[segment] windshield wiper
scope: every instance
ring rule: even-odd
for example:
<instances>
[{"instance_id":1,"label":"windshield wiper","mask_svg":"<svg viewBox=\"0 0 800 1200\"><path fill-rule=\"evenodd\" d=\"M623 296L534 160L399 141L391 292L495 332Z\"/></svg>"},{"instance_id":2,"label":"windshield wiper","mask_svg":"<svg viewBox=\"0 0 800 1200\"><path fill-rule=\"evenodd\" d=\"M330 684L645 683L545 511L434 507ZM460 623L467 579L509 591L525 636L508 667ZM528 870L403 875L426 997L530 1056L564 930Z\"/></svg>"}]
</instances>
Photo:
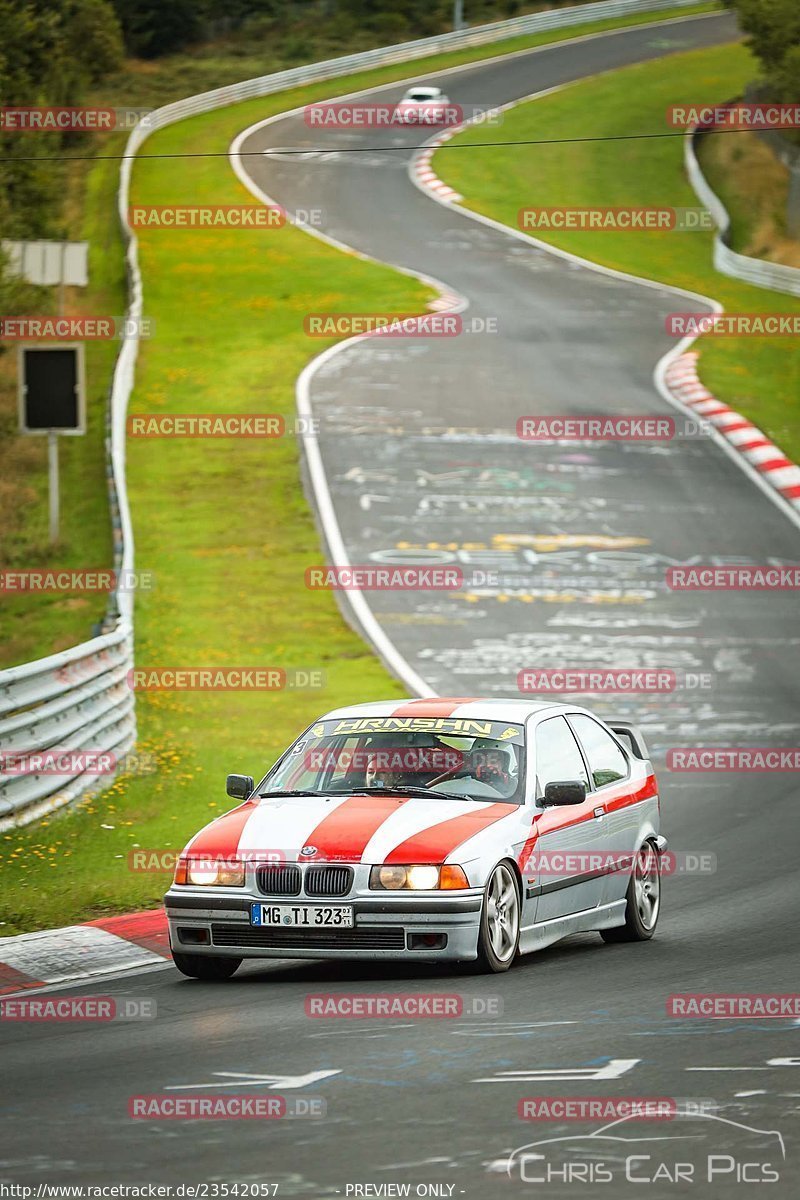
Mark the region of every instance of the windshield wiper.
<instances>
[{"instance_id":1,"label":"windshield wiper","mask_svg":"<svg viewBox=\"0 0 800 1200\"><path fill-rule=\"evenodd\" d=\"M343 794L334 792L325 792L314 790L288 790L286 791L270 791L257 794L259 798L288 797L321 796L331 796Z\"/></svg>"},{"instance_id":2,"label":"windshield wiper","mask_svg":"<svg viewBox=\"0 0 800 1200\"><path fill-rule=\"evenodd\" d=\"M427 798L448 798L474 802L491 801L492 797L472 796L462 793L440 792L422 787L400 785L396 787L380 786L366 786L336 791L303 790L274 791L258 793L258 798L303 797L342 797L350 795L374 794L388 796L395 795Z\"/></svg>"},{"instance_id":3,"label":"windshield wiper","mask_svg":"<svg viewBox=\"0 0 800 1200\"><path fill-rule=\"evenodd\" d=\"M471 801L487 799L483 797L476 797L458 793L444 793L422 787L399 785L395 787L383 786L366 786L353 789L352 794L403 795L426 798L449 798Z\"/></svg>"}]
</instances>

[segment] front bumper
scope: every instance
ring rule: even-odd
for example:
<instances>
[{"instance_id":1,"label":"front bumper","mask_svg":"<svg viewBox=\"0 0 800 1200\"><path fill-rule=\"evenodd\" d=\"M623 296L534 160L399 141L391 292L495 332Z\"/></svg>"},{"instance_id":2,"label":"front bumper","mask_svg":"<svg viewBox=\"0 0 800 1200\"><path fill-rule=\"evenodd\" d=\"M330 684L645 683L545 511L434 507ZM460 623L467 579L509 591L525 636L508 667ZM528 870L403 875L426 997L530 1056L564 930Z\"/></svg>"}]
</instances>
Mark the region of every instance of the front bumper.
<instances>
[{"instance_id":1,"label":"front bumper","mask_svg":"<svg viewBox=\"0 0 800 1200\"><path fill-rule=\"evenodd\" d=\"M249 958L398 960L420 961L443 960L456 961L476 959L483 895L482 888L448 893L359 893L342 898L268 897L254 890L173 886L164 898L172 949L184 953ZM250 907L253 902L287 904L294 906L345 905L354 907L353 929L315 929L251 926ZM446 944L429 948L411 945L421 935L443 935Z\"/></svg>"},{"instance_id":2,"label":"front bumper","mask_svg":"<svg viewBox=\"0 0 800 1200\"><path fill-rule=\"evenodd\" d=\"M444 118L440 117L415 109L411 109L396 114L395 118L400 124L421 127L439 127L445 124Z\"/></svg>"}]
</instances>

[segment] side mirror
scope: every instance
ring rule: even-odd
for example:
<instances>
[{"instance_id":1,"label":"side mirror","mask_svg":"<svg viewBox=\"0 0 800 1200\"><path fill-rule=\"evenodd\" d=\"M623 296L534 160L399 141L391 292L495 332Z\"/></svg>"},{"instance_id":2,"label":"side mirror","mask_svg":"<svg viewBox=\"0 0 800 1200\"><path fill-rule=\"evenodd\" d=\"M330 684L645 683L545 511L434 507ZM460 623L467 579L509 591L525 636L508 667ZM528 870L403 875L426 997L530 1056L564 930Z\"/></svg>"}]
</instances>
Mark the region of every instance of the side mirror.
<instances>
[{"instance_id":1,"label":"side mirror","mask_svg":"<svg viewBox=\"0 0 800 1200\"><path fill-rule=\"evenodd\" d=\"M228 796L235 799L246 800L252 793L254 789L254 781L253 777L235 774L228 774L226 782L226 791Z\"/></svg>"},{"instance_id":2,"label":"side mirror","mask_svg":"<svg viewBox=\"0 0 800 1200\"><path fill-rule=\"evenodd\" d=\"M543 803L545 807L553 806L574 805L583 803L586 798L586 786L582 780L552 782L546 785Z\"/></svg>"}]
</instances>

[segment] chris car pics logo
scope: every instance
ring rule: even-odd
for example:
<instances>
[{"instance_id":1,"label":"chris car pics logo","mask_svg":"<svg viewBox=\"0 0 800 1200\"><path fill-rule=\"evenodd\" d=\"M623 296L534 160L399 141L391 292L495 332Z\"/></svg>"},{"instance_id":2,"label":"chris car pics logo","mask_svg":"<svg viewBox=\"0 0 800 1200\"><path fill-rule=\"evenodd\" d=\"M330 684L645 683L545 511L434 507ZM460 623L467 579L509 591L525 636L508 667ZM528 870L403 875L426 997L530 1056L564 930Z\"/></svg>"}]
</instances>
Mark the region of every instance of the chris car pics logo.
<instances>
[{"instance_id":1,"label":"chris car pics logo","mask_svg":"<svg viewBox=\"0 0 800 1200\"><path fill-rule=\"evenodd\" d=\"M593 1132L540 1139L516 1149L508 1157L493 1164L494 1169L522 1183L532 1185L612 1185L607 1194L614 1195L614 1186L624 1183L678 1186L682 1194L696 1186L699 1195L710 1185L778 1183L787 1157L783 1137L778 1130L756 1128L688 1105L671 1115L666 1129L644 1129L633 1114L605 1124Z\"/></svg>"}]
</instances>

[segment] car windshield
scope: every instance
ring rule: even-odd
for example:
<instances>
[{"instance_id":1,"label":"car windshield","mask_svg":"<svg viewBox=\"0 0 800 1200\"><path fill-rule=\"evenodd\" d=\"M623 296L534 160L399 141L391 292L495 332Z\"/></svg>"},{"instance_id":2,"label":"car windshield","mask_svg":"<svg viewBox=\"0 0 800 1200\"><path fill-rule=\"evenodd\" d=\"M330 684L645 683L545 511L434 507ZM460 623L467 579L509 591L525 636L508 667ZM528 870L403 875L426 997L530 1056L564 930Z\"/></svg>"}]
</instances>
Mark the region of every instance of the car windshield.
<instances>
[{"instance_id":1,"label":"car windshield","mask_svg":"<svg viewBox=\"0 0 800 1200\"><path fill-rule=\"evenodd\" d=\"M471 800L522 802L524 795L524 727L490 720L445 718L348 718L322 721L304 733L259 785L259 794L277 795L300 791L326 795L362 792L438 797L459 797Z\"/></svg>"},{"instance_id":2,"label":"car windshield","mask_svg":"<svg viewBox=\"0 0 800 1200\"><path fill-rule=\"evenodd\" d=\"M429 101L437 98L441 95L438 91L424 90L411 90L406 93L405 99L413 101Z\"/></svg>"}]
</instances>

